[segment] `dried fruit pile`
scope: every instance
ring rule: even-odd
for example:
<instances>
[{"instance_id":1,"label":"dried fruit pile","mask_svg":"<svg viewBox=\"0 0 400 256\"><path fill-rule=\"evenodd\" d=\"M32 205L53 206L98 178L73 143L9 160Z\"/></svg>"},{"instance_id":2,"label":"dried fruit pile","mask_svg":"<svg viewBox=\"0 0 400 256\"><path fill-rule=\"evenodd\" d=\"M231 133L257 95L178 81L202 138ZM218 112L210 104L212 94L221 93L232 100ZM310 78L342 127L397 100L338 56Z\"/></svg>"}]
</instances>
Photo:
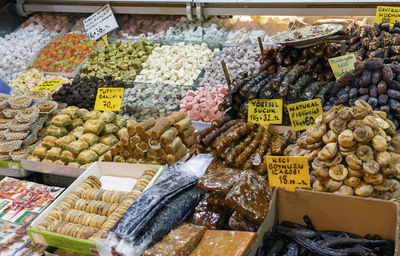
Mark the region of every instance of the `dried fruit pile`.
<instances>
[{"instance_id":1,"label":"dried fruit pile","mask_svg":"<svg viewBox=\"0 0 400 256\"><path fill-rule=\"evenodd\" d=\"M347 50L348 53L355 53L357 60L363 60L373 58L378 58L383 59L384 63L389 63L395 61L400 61L400 22L396 23L392 28L389 23L385 21L379 24L361 26L356 30L353 26L350 32L351 33L350 44Z\"/></svg>"},{"instance_id":2,"label":"dried fruit pile","mask_svg":"<svg viewBox=\"0 0 400 256\"><path fill-rule=\"evenodd\" d=\"M394 124L386 117L386 113L381 111L373 111L372 107L365 101L357 100L353 107L335 106L316 119L317 125L309 129L301 135L296 144L290 145L285 150L284 155L306 155L312 163L313 189L317 191L326 191L349 195L354 195L366 197L371 196L382 198L388 198L397 197L400 192L400 184L398 180L400 176L400 135L396 134Z\"/></svg>"},{"instance_id":3,"label":"dried fruit pile","mask_svg":"<svg viewBox=\"0 0 400 256\"><path fill-rule=\"evenodd\" d=\"M324 105L324 110L328 110L332 106L342 104L348 106L352 106L356 100L360 99L369 103L374 110L384 111L389 119L393 122L397 129L399 128L400 112L400 65L396 62L389 64L384 64L380 59L371 59L357 63L355 70L347 73L339 79L338 79L330 92L331 95Z\"/></svg>"},{"instance_id":4,"label":"dried fruit pile","mask_svg":"<svg viewBox=\"0 0 400 256\"><path fill-rule=\"evenodd\" d=\"M72 33L60 36L57 40L56 38L41 50L39 55L33 64L32 67L44 72L48 72L71 73L87 58L94 49L95 40L94 42L82 34L76 34Z\"/></svg>"}]
</instances>

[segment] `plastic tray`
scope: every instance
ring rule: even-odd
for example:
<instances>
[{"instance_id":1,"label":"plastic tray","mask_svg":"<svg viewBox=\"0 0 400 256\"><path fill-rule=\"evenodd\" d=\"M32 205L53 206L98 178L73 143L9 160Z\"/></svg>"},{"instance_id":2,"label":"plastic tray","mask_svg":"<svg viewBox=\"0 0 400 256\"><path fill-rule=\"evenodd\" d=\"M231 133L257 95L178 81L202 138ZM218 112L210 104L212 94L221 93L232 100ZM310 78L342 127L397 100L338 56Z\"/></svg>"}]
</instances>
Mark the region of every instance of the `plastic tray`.
<instances>
[{"instance_id":1,"label":"plastic tray","mask_svg":"<svg viewBox=\"0 0 400 256\"><path fill-rule=\"evenodd\" d=\"M49 174L76 178L80 176L85 170L85 169L74 167L65 166L51 163L44 163L23 159L22 158L21 163L23 168L30 171Z\"/></svg>"}]
</instances>

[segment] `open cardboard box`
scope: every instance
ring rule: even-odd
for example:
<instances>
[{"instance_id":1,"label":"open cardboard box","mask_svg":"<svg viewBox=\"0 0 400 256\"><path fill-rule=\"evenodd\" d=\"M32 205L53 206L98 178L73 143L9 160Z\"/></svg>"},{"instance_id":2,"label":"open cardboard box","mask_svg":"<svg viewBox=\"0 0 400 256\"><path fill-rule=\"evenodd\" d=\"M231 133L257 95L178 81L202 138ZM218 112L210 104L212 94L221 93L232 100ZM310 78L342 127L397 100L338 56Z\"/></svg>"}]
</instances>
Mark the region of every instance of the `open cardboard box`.
<instances>
[{"instance_id":1,"label":"open cardboard box","mask_svg":"<svg viewBox=\"0 0 400 256\"><path fill-rule=\"evenodd\" d=\"M65 190L63 194L58 197L48 208L33 221L31 225L27 230L28 233L31 239L34 243L42 244L48 246L52 246L83 254L98 255L95 242L47 231L39 230L37 227L59 203L66 196L79 184L86 178L92 175L100 178L102 176L112 176L117 177L138 179L146 169L157 169L158 171L145 189L149 188L157 180L164 170L164 167L159 165L133 164L108 162L97 162L92 165L81 175Z\"/></svg>"},{"instance_id":2,"label":"open cardboard box","mask_svg":"<svg viewBox=\"0 0 400 256\"><path fill-rule=\"evenodd\" d=\"M376 234L385 239L392 239L395 243L395 251L394 255L399 255L399 209L396 203L390 201L352 196L345 196L328 193L299 190L292 192L279 188L275 191L271 203L271 207L264 221L257 232L258 237L256 241L249 249L247 255L254 256L257 250L262 244L264 234L272 228L275 224L279 224L283 221L289 221L304 224L303 216L308 215L315 226L319 230L332 230L348 232L363 236L369 234L373 235Z\"/></svg>"}]
</instances>

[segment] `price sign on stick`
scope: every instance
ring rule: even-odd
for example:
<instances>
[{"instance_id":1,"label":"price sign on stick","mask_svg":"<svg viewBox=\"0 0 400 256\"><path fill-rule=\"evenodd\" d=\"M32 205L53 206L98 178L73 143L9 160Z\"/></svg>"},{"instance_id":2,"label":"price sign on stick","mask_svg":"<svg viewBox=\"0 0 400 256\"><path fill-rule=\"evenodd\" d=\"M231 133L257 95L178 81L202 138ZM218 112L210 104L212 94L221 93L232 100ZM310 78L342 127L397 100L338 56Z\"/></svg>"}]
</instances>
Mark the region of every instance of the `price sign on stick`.
<instances>
[{"instance_id":1,"label":"price sign on stick","mask_svg":"<svg viewBox=\"0 0 400 256\"><path fill-rule=\"evenodd\" d=\"M31 91L35 91L39 90L44 91L51 91L55 89L60 85L66 81L63 80L46 80L44 81L32 89Z\"/></svg>"},{"instance_id":2,"label":"price sign on stick","mask_svg":"<svg viewBox=\"0 0 400 256\"><path fill-rule=\"evenodd\" d=\"M268 175L268 179L271 187L282 187L288 190L294 191L297 187L310 188L310 177L309 172L308 161L307 157L303 156L265 156L267 165Z\"/></svg>"},{"instance_id":3,"label":"price sign on stick","mask_svg":"<svg viewBox=\"0 0 400 256\"><path fill-rule=\"evenodd\" d=\"M287 108L293 129L294 131L298 131L307 129L315 125L315 121L317 117L323 114L323 112L320 99L314 99L312 100L299 102L293 104L287 105Z\"/></svg>"},{"instance_id":4,"label":"price sign on stick","mask_svg":"<svg viewBox=\"0 0 400 256\"><path fill-rule=\"evenodd\" d=\"M400 21L400 7L379 6L377 6L377 7L376 12L376 16L375 23L379 24L380 23L383 21L387 21L388 22L393 26L395 23Z\"/></svg>"},{"instance_id":5,"label":"price sign on stick","mask_svg":"<svg viewBox=\"0 0 400 256\"><path fill-rule=\"evenodd\" d=\"M248 122L262 124L282 124L282 108L283 104L282 99L255 99L250 101L249 100L248 113Z\"/></svg>"},{"instance_id":6,"label":"price sign on stick","mask_svg":"<svg viewBox=\"0 0 400 256\"><path fill-rule=\"evenodd\" d=\"M93 40L96 40L114 29L118 28L117 22L109 4L107 4L101 8L93 14L84 20L83 21L85 32L88 37Z\"/></svg>"},{"instance_id":7,"label":"price sign on stick","mask_svg":"<svg viewBox=\"0 0 400 256\"><path fill-rule=\"evenodd\" d=\"M94 109L96 110L103 111L119 111L121 107L124 89L125 88L98 88Z\"/></svg>"},{"instance_id":8,"label":"price sign on stick","mask_svg":"<svg viewBox=\"0 0 400 256\"><path fill-rule=\"evenodd\" d=\"M344 75L346 73L355 69L354 65L356 61L355 55L353 54L346 54L348 55L338 56L340 57L331 58L328 60L336 79L338 79Z\"/></svg>"}]
</instances>

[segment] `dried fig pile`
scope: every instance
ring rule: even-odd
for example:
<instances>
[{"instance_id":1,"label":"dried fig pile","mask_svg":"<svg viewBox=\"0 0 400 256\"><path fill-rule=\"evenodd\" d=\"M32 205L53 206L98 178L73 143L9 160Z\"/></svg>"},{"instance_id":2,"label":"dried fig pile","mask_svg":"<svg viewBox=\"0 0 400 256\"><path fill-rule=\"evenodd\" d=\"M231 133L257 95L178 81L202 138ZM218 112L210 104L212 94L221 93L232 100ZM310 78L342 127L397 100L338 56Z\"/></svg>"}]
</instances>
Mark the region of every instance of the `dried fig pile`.
<instances>
[{"instance_id":1,"label":"dried fig pile","mask_svg":"<svg viewBox=\"0 0 400 256\"><path fill-rule=\"evenodd\" d=\"M342 104L346 106L352 106L357 99L366 101L375 110L386 112L388 118L393 122L397 129L399 128L400 112L400 65L396 62L388 64L384 64L382 60L376 58L356 63L355 70L348 72L335 82L335 86L332 87L329 92L329 96L324 103L324 110L328 110L332 106Z\"/></svg>"},{"instance_id":2,"label":"dried fig pile","mask_svg":"<svg viewBox=\"0 0 400 256\"><path fill-rule=\"evenodd\" d=\"M400 193L400 150L400 135L396 134L394 123L387 118L387 114L382 111L374 111L368 103L362 100L356 100L353 107L335 106L316 119L316 126L309 129L300 136L296 144L291 145L285 150L284 155L303 155L308 157L311 162L312 170L312 186L314 190L333 192L348 195L354 195L366 197L371 196L389 199L396 196Z\"/></svg>"}]
</instances>

